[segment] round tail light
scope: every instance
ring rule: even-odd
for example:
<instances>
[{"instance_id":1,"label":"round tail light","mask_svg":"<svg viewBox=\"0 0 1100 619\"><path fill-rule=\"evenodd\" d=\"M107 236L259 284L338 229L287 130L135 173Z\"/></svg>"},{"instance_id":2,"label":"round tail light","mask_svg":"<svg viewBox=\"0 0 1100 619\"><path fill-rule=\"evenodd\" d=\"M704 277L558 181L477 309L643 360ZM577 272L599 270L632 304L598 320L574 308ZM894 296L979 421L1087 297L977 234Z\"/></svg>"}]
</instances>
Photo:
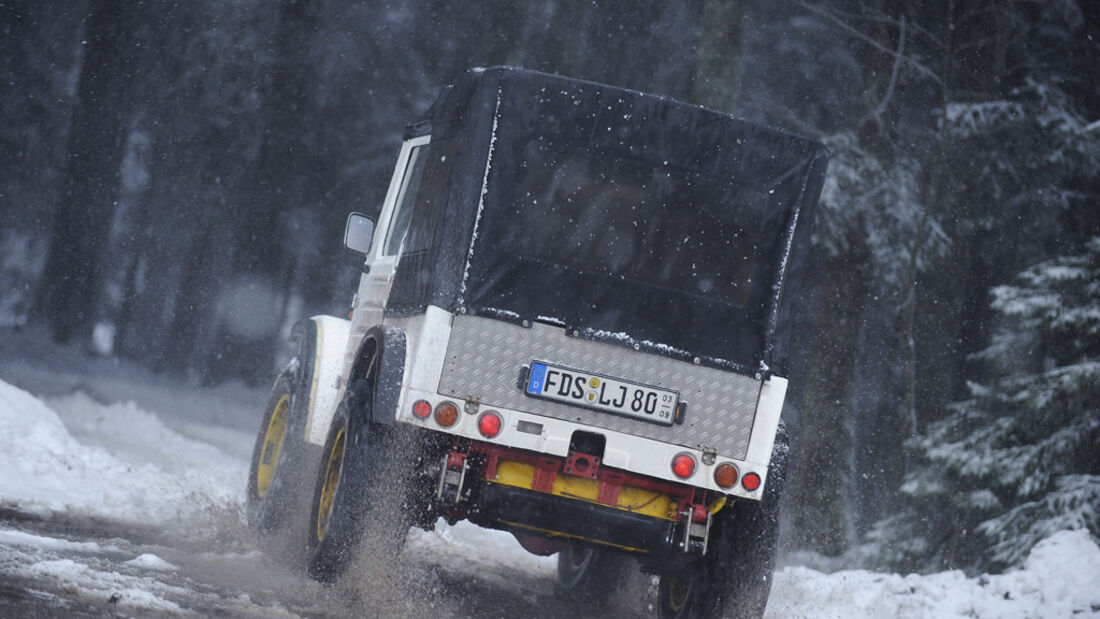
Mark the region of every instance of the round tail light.
<instances>
[{"instance_id":1,"label":"round tail light","mask_svg":"<svg viewBox=\"0 0 1100 619\"><path fill-rule=\"evenodd\" d=\"M457 422L459 415L459 409L455 403L448 401L443 401L435 407L434 417L436 422L443 427L451 427Z\"/></svg>"},{"instance_id":2,"label":"round tail light","mask_svg":"<svg viewBox=\"0 0 1100 619\"><path fill-rule=\"evenodd\" d=\"M739 476L737 468L732 464L727 462L719 465L714 471L714 479L716 484L722 488L730 488L736 484Z\"/></svg>"},{"instance_id":3,"label":"round tail light","mask_svg":"<svg viewBox=\"0 0 1100 619\"><path fill-rule=\"evenodd\" d=\"M679 453L672 459L671 468L675 475L683 479L687 479L694 474L696 467L696 461L692 455L685 453Z\"/></svg>"},{"instance_id":4,"label":"round tail light","mask_svg":"<svg viewBox=\"0 0 1100 619\"><path fill-rule=\"evenodd\" d=\"M742 484L745 489L749 491L755 491L761 486L761 479L758 474L749 472L742 479Z\"/></svg>"},{"instance_id":5,"label":"round tail light","mask_svg":"<svg viewBox=\"0 0 1100 619\"><path fill-rule=\"evenodd\" d=\"M412 411L415 417L421 419L425 419L432 414L432 408L429 402L422 400L418 400L413 405Z\"/></svg>"},{"instance_id":6,"label":"round tail light","mask_svg":"<svg viewBox=\"0 0 1100 619\"><path fill-rule=\"evenodd\" d=\"M503 426L503 422L501 418L496 412L490 411L486 411L478 417L477 425L480 433L487 438L495 438L501 431Z\"/></svg>"}]
</instances>

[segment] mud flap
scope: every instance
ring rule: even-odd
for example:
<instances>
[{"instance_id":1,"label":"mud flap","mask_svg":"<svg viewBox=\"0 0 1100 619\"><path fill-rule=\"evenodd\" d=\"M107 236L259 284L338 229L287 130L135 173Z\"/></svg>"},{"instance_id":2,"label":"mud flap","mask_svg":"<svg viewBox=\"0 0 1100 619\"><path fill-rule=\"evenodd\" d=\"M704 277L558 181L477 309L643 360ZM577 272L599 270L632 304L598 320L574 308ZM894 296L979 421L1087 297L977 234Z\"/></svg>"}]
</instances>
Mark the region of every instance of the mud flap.
<instances>
[{"instance_id":1,"label":"mud flap","mask_svg":"<svg viewBox=\"0 0 1100 619\"><path fill-rule=\"evenodd\" d=\"M372 412L372 421L388 425L395 423L403 383L407 349L405 332L399 328L383 325L377 325L369 330L364 336L357 359L352 369L349 381L354 382L356 377L365 376L373 372L376 377L374 388Z\"/></svg>"}]
</instances>

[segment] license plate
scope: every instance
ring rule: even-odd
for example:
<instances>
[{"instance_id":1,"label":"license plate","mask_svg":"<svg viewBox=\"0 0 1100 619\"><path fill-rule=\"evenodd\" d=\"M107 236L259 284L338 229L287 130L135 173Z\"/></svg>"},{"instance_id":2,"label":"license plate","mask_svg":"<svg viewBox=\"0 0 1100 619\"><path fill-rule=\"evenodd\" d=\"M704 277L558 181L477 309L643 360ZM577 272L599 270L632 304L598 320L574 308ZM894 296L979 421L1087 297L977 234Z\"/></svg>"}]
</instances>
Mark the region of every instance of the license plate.
<instances>
[{"instance_id":1,"label":"license plate","mask_svg":"<svg viewBox=\"0 0 1100 619\"><path fill-rule=\"evenodd\" d=\"M678 392L661 389L595 373L586 372L540 362L534 360L525 388L525 393L530 396L557 401L601 411L619 414L665 425L672 425L678 401Z\"/></svg>"}]
</instances>

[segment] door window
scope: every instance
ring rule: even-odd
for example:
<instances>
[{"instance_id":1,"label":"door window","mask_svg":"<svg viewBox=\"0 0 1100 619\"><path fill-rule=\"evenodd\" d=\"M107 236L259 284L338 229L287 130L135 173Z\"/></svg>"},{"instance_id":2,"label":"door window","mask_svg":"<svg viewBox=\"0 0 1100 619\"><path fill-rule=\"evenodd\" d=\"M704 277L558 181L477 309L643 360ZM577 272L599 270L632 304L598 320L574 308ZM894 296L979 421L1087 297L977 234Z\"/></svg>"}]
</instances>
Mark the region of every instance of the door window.
<instances>
[{"instance_id":1,"label":"door window","mask_svg":"<svg viewBox=\"0 0 1100 619\"><path fill-rule=\"evenodd\" d=\"M389 228L382 252L382 256L395 256L400 252L420 186L427 157L428 144L412 147L397 197Z\"/></svg>"}]
</instances>

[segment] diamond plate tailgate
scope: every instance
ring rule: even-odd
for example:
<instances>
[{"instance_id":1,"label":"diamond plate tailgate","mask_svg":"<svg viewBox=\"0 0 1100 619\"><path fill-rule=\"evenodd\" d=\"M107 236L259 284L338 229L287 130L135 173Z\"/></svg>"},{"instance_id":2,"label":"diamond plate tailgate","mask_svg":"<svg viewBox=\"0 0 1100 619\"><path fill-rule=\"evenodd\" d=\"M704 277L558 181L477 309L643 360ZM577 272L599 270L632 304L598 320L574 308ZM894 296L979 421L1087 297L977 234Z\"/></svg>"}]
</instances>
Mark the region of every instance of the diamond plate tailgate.
<instances>
[{"instance_id":1,"label":"diamond plate tailgate","mask_svg":"<svg viewBox=\"0 0 1100 619\"><path fill-rule=\"evenodd\" d=\"M537 323L527 328L492 319L469 316L455 316L439 390L440 394L459 399L479 398L483 406L511 409L694 448L714 448L722 456L745 459L762 382L737 374L631 350L614 345L566 336L562 328ZM565 404L528 397L518 383L521 368L536 359L589 372L600 373L679 392L681 400L688 403L684 424L670 427Z\"/></svg>"}]
</instances>

